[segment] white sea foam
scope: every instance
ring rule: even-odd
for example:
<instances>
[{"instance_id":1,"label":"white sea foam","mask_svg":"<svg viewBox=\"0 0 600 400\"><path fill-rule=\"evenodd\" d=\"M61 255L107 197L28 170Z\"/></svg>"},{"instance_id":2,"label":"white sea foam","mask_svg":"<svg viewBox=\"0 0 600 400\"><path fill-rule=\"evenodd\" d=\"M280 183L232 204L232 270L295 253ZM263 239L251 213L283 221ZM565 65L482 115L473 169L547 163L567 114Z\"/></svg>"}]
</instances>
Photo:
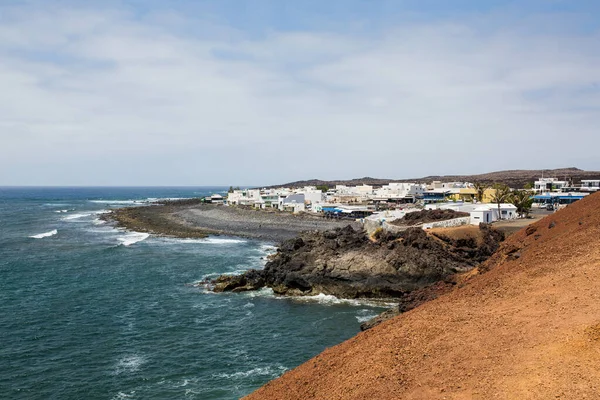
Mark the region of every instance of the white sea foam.
<instances>
[{"instance_id":1,"label":"white sea foam","mask_svg":"<svg viewBox=\"0 0 600 400\"><path fill-rule=\"evenodd\" d=\"M234 379L240 379L257 376L278 376L284 373L288 368L281 366L270 367L272 366L268 366L266 367L260 367L254 368L248 371L241 371L229 374L225 373L215 374L214 376L219 378Z\"/></svg>"},{"instance_id":2,"label":"white sea foam","mask_svg":"<svg viewBox=\"0 0 600 400\"><path fill-rule=\"evenodd\" d=\"M58 213L65 213L69 211L70 210L65 209L63 210L56 210L53 212Z\"/></svg>"},{"instance_id":3,"label":"white sea foam","mask_svg":"<svg viewBox=\"0 0 600 400\"><path fill-rule=\"evenodd\" d=\"M183 239L175 239L169 238L164 240L169 242L189 244L208 244L225 245L245 243L248 241L242 239L224 238L212 237L208 237L210 238L194 239L189 238Z\"/></svg>"},{"instance_id":4,"label":"white sea foam","mask_svg":"<svg viewBox=\"0 0 600 400\"><path fill-rule=\"evenodd\" d=\"M55 228L54 230L47 232L35 235L29 236L31 238L40 239L48 237L50 237L57 234L58 232Z\"/></svg>"},{"instance_id":5,"label":"white sea foam","mask_svg":"<svg viewBox=\"0 0 600 400\"><path fill-rule=\"evenodd\" d=\"M134 397L135 391L132 391L128 394L127 394L123 392L119 392L111 399L116 400L120 400L132 398Z\"/></svg>"},{"instance_id":6,"label":"white sea foam","mask_svg":"<svg viewBox=\"0 0 600 400\"><path fill-rule=\"evenodd\" d=\"M100 204L141 204L148 203L148 201L144 200L89 200L89 202Z\"/></svg>"},{"instance_id":7,"label":"white sea foam","mask_svg":"<svg viewBox=\"0 0 600 400\"><path fill-rule=\"evenodd\" d=\"M130 232L121 237L117 238L121 243L124 246L129 246L138 242L142 241L146 239L150 236L148 233L134 232Z\"/></svg>"},{"instance_id":8,"label":"white sea foam","mask_svg":"<svg viewBox=\"0 0 600 400\"><path fill-rule=\"evenodd\" d=\"M377 314L368 314L364 315L357 315L356 318L359 323L362 323L368 321L377 316Z\"/></svg>"},{"instance_id":9,"label":"white sea foam","mask_svg":"<svg viewBox=\"0 0 600 400\"><path fill-rule=\"evenodd\" d=\"M264 287L260 289L255 291L248 291L243 293L244 296L252 298L255 297L263 297L278 298L278 297L274 295L273 289ZM279 298L283 298L284 297L279 297Z\"/></svg>"},{"instance_id":10,"label":"white sea foam","mask_svg":"<svg viewBox=\"0 0 600 400\"><path fill-rule=\"evenodd\" d=\"M121 358L115 365L113 373L119 375L125 373L131 373L137 371L140 367L145 361L144 357L135 354L133 355L129 355Z\"/></svg>"},{"instance_id":11,"label":"white sea foam","mask_svg":"<svg viewBox=\"0 0 600 400\"><path fill-rule=\"evenodd\" d=\"M321 293L314 296L292 296L291 299L298 302L314 302L325 305L336 305L341 304L355 306L361 306L382 307L380 308L391 307L397 304L393 303L379 300L363 299L348 299L338 298L332 295L326 295ZM286 298L284 297L275 297L278 298Z\"/></svg>"},{"instance_id":12,"label":"white sea foam","mask_svg":"<svg viewBox=\"0 0 600 400\"><path fill-rule=\"evenodd\" d=\"M260 250L266 253L272 253L276 252L277 248L276 246L269 244L263 244L259 246Z\"/></svg>"},{"instance_id":13,"label":"white sea foam","mask_svg":"<svg viewBox=\"0 0 600 400\"><path fill-rule=\"evenodd\" d=\"M93 214L89 213L77 213L75 214L69 215L62 218L62 220L66 221L78 219L90 216Z\"/></svg>"}]
</instances>

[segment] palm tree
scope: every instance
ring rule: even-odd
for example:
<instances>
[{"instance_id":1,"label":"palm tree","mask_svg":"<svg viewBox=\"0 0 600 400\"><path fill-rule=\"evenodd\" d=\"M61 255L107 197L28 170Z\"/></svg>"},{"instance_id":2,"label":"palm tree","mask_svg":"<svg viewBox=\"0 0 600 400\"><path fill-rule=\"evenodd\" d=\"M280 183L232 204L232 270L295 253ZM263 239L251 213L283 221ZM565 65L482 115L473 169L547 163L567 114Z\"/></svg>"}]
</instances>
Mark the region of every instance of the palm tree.
<instances>
[{"instance_id":1,"label":"palm tree","mask_svg":"<svg viewBox=\"0 0 600 400\"><path fill-rule=\"evenodd\" d=\"M511 203L517 207L517 213L522 217L527 216L531 209L533 202L533 198L529 190L518 190L513 192L511 196Z\"/></svg>"},{"instance_id":2,"label":"palm tree","mask_svg":"<svg viewBox=\"0 0 600 400\"><path fill-rule=\"evenodd\" d=\"M491 199L493 203L496 203L498 207L498 219L502 219L501 210L501 204L506 202L510 200L511 194L510 189L507 185L498 183L493 186L494 192Z\"/></svg>"},{"instance_id":3,"label":"palm tree","mask_svg":"<svg viewBox=\"0 0 600 400\"><path fill-rule=\"evenodd\" d=\"M485 191L490 187L486 184L481 182L477 182L475 183L474 184L474 188L476 191L476 198L478 202L482 202L483 200L484 195Z\"/></svg>"}]
</instances>

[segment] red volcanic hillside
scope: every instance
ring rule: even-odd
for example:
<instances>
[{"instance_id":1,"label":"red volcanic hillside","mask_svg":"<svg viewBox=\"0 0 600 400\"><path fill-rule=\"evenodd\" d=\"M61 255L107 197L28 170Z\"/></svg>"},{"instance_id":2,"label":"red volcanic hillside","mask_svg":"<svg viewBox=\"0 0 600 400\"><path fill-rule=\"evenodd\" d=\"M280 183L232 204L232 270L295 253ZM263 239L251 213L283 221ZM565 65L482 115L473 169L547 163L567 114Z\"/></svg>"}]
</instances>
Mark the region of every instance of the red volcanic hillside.
<instances>
[{"instance_id":1,"label":"red volcanic hillside","mask_svg":"<svg viewBox=\"0 0 600 400\"><path fill-rule=\"evenodd\" d=\"M481 273L473 277L461 288L382 324L326 351L247 396L247 400L288 399L523 399L600 399L600 193L590 196L512 235L494 256L480 267Z\"/></svg>"}]
</instances>

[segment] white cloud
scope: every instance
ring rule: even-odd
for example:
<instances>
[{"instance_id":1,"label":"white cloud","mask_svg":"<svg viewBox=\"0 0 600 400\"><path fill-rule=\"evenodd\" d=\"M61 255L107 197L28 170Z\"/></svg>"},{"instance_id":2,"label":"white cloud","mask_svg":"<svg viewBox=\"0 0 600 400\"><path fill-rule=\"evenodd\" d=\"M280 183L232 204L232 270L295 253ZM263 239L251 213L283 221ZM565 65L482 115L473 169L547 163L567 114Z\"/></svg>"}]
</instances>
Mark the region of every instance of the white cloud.
<instances>
[{"instance_id":1,"label":"white cloud","mask_svg":"<svg viewBox=\"0 0 600 400\"><path fill-rule=\"evenodd\" d=\"M0 184L257 184L316 177L328 178L365 176L406 177L430 174L483 172L501 168L577 166L597 169L595 154L600 142L595 128L600 125L600 50L598 34L533 33L502 26L484 32L475 24L457 21L390 28L368 38L328 32L272 32L263 37L250 39L242 32L174 12L167 15L140 17L124 9L77 10L21 8L6 11L0 25Z\"/></svg>"}]
</instances>

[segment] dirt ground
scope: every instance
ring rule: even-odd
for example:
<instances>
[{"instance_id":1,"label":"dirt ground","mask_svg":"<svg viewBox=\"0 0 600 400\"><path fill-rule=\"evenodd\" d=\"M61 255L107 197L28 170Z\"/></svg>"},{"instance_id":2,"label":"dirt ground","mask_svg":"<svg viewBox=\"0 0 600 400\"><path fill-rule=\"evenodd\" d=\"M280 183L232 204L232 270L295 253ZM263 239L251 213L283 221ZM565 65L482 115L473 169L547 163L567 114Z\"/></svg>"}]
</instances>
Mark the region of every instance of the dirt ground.
<instances>
[{"instance_id":1,"label":"dirt ground","mask_svg":"<svg viewBox=\"0 0 600 400\"><path fill-rule=\"evenodd\" d=\"M504 232L507 236L517 232L524 227L536 222L545 217L552 214L552 211L548 211L541 209L533 209L528 218L513 220L503 220L492 223L494 227Z\"/></svg>"},{"instance_id":2,"label":"dirt ground","mask_svg":"<svg viewBox=\"0 0 600 400\"><path fill-rule=\"evenodd\" d=\"M481 399L600 399L600 211L600 193L590 196L513 234L481 268L485 273L475 274L462 287L388 321L324 352L253 393L247 399Z\"/></svg>"}]
</instances>

